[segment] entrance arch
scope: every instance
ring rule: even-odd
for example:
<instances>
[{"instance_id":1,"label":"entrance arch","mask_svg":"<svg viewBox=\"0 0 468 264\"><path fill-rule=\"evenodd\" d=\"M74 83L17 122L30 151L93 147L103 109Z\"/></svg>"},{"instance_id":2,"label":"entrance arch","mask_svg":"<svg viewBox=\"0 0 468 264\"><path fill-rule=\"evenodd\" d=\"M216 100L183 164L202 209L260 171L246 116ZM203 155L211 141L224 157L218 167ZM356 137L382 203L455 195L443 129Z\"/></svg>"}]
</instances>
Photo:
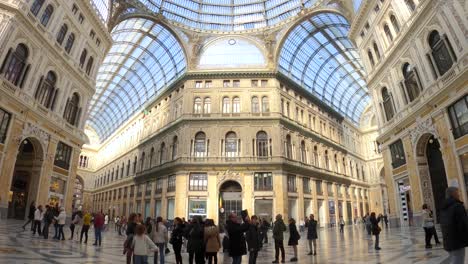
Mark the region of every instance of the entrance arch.
<instances>
[{"instance_id":1,"label":"entrance arch","mask_svg":"<svg viewBox=\"0 0 468 264\"><path fill-rule=\"evenodd\" d=\"M8 218L24 220L27 215L27 211L31 203L37 200L41 171L43 160L43 148L38 140L34 138L25 138L20 144L14 169L10 188L8 206Z\"/></svg>"},{"instance_id":2,"label":"entrance arch","mask_svg":"<svg viewBox=\"0 0 468 264\"><path fill-rule=\"evenodd\" d=\"M440 149L440 142L431 134L428 133L421 136L416 146L416 157L421 184L421 186L423 197L423 202L429 205L433 209L438 223L439 221L440 210L445 199L445 191L448 185L444 163Z\"/></svg>"},{"instance_id":3,"label":"entrance arch","mask_svg":"<svg viewBox=\"0 0 468 264\"><path fill-rule=\"evenodd\" d=\"M242 210L242 186L237 181L229 180L221 184L219 191L219 225L223 225L227 219L230 213L236 213L239 218Z\"/></svg>"}]
</instances>

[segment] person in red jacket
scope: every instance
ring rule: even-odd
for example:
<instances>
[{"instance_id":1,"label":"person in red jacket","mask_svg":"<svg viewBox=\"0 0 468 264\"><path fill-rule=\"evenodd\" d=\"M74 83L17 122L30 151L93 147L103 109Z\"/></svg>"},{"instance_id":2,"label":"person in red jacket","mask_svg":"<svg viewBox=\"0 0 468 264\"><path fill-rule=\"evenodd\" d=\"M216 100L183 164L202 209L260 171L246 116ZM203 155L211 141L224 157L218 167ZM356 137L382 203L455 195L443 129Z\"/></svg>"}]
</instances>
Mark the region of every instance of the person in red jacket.
<instances>
[{"instance_id":1,"label":"person in red jacket","mask_svg":"<svg viewBox=\"0 0 468 264\"><path fill-rule=\"evenodd\" d=\"M102 241L101 232L104 225L104 215L100 212L98 213L96 213L94 217L94 221L95 239L95 243L92 245L97 245L101 246L101 239Z\"/></svg>"}]
</instances>

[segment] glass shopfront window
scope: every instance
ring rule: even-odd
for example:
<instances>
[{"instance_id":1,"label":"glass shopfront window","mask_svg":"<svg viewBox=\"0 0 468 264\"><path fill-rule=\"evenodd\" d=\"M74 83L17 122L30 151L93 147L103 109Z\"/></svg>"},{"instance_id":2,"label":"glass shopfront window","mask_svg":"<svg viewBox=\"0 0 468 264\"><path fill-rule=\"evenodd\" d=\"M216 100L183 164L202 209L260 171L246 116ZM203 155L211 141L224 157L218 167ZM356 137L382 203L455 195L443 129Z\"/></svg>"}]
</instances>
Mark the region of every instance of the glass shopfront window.
<instances>
[{"instance_id":1,"label":"glass shopfront window","mask_svg":"<svg viewBox=\"0 0 468 264\"><path fill-rule=\"evenodd\" d=\"M154 218L155 217L161 216L161 200L155 200L154 214Z\"/></svg>"},{"instance_id":2,"label":"glass shopfront window","mask_svg":"<svg viewBox=\"0 0 468 264\"><path fill-rule=\"evenodd\" d=\"M174 214L175 204L175 200L173 199L168 199L167 202L167 219L169 220L173 220L175 216L174 217L175 212Z\"/></svg>"},{"instance_id":3,"label":"glass shopfront window","mask_svg":"<svg viewBox=\"0 0 468 264\"><path fill-rule=\"evenodd\" d=\"M336 224L335 214L336 216L335 204L334 200L330 200L328 201L329 209L329 217L330 225L333 226Z\"/></svg>"},{"instance_id":4,"label":"glass shopfront window","mask_svg":"<svg viewBox=\"0 0 468 264\"><path fill-rule=\"evenodd\" d=\"M207 204L206 199L198 199L190 198L189 200L188 215L188 219L192 219L195 216L200 216L204 219L206 218L207 214Z\"/></svg>"}]
</instances>

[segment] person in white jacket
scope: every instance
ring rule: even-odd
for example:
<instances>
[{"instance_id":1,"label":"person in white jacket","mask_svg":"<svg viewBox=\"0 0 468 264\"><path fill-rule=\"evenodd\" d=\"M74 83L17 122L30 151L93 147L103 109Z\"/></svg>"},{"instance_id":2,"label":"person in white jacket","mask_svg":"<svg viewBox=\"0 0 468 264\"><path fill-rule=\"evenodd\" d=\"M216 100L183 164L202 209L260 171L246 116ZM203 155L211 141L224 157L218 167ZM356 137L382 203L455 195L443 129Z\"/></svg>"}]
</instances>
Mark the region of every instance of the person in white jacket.
<instances>
[{"instance_id":1,"label":"person in white jacket","mask_svg":"<svg viewBox=\"0 0 468 264\"><path fill-rule=\"evenodd\" d=\"M133 263L136 264L147 264L148 262L148 257L150 253L150 250L155 252L157 254L158 249L157 247L153 242L145 233L145 229L146 229L144 225L137 225L135 229L135 236L133 236L133 239L131 247L133 248Z\"/></svg>"},{"instance_id":2,"label":"person in white jacket","mask_svg":"<svg viewBox=\"0 0 468 264\"><path fill-rule=\"evenodd\" d=\"M36 232L36 229L40 237L42 234L41 223L43 219L43 212L42 205L39 205L35 211L34 216L33 234L34 236Z\"/></svg>"},{"instance_id":3,"label":"person in white jacket","mask_svg":"<svg viewBox=\"0 0 468 264\"><path fill-rule=\"evenodd\" d=\"M61 207L60 210L60 212L58 216L54 217L55 219L58 223L59 227L59 231L58 236L56 239L60 240L61 237L61 240L65 240L64 231L63 233L63 228L65 224L66 218L66 213L63 207Z\"/></svg>"},{"instance_id":4,"label":"person in white jacket","mask_svg":"<svg viewBox=\"0 0 468 264\"><path fill-rule=\"evenodd\" d=\"M168 231L166 226L164 225L162 217L156 217L156 222L153 227L150 235L153 242L158 246L159 252L159 258L160 264L164 264L165 262L165 245L167 244L168 240ZM155 252L154 260L154 264L158 264L158 252Z\"/></svg>"}]
</instances>

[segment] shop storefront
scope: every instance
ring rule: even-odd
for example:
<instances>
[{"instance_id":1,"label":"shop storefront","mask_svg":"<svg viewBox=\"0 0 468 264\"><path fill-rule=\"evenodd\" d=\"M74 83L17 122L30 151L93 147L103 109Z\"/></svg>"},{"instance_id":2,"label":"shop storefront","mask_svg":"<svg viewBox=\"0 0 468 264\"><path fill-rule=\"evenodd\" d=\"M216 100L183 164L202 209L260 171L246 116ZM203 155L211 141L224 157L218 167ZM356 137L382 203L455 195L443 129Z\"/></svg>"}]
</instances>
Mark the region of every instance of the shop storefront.
<instances>
[{"instance_id":1,"label":"shop storefront","mask_svg":"<svg viewBox=\"0 0 468 264\"><path fill-rule=\"evenodd\" d=\"M207 217L207 203L206 199L189 198L188 209L188 219L192 219L195 216L201 216L203 220L204 219Z\"/></svg>"}]
</instances>

